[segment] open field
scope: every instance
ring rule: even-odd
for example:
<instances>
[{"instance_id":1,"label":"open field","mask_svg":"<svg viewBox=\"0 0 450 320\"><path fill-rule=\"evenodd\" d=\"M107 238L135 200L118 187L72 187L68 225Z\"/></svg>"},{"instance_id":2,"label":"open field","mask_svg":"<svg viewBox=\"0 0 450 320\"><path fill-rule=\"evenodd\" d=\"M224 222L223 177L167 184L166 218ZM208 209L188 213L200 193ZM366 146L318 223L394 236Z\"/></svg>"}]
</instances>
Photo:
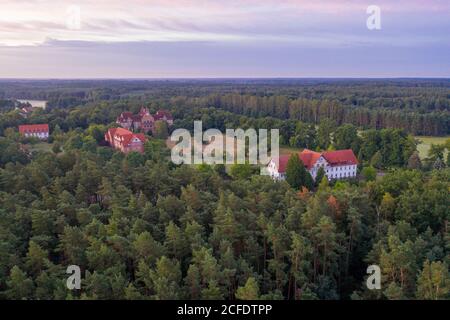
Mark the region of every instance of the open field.
<instances>
[{"instance_id":1,"label":"open field","mask_svg":"<svg viewBox=\"0 0 450 320\"><path fill-rule=\"evenodd\" d=\"M428 156L428 152L431 146L431 144L441 144L445 143L446 140L450 138L450 136L439 137L423 136L415 136L415 139L419 140L422 142L418 144L417 149L421 158L423 159L427 157Z\"/></svg>"},{"instance_id":2,"label":"open field","mask_svg":"<svg viewBox=\"0 0 450 320\"><path fill-rule=\"evenodd\" d=\"M448 139L450 139L450 136L437 137L427 136L415 136L415 139L420 140L420 142L417 147L421 160L422 159L426 158L428 156L428 152L431 146L431 144L443 144ZM280 154L290 154L301 151L301 149L299 148L294 148L287 146L280 146ZM446 153L448 152L447 150Z\"/></svg>"},{"instance_id":3,"label":"open field","mask_svg":"<svg viewBox=\"0 0 450 320\"><path fill-rule=\"evenodd\" d=\"M286 146L280 146L280 155L284 155L289 154L289 155L291 154L300 152L302 150L301 148L297 148Z\"/></svg>"}]
</instances>

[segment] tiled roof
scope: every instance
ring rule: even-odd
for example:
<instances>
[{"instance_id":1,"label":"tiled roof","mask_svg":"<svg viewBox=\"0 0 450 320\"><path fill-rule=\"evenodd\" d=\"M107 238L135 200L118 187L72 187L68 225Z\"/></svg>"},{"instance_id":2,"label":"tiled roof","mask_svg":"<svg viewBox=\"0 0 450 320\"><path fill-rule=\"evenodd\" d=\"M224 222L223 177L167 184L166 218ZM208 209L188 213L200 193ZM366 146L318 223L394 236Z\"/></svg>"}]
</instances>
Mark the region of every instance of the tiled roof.
<instances>
[{"instance_id":1,"label":"tiled roof","mask_svg":"<svg viewBox=\"0 0 450 320\"><path fill-rule=\"evenodd\" d=\"M126 129L122 128L113 128L114 132L112 132L113 135L117 135L122 136L127 135L131 135L134 134L130 131Z\"/></svg>"},{"instance_id":2,"label":"tiled roof","mask_svg":"<svg viewBox=\"0 0 450 320\"><path fill-rule=\"evenodd\" d=\"M143 143L146 141L145 135L141 134L126 134L128 135L124 135L123 138L124 139L122 143L124 146L128 146L131 143L132 139L137 138Z\"/></svg>"},{"instance_id":3,"label":"tiled roof","mask_svg":"<svg viewBox=\"0 0 450 320\"><path fill-rule=\"evenodd\" d=\"M19 132L23 134L24 133L43 132L49 132L49 125L47 124L35 124L31 125L20 125L19 128Z\"/></svg>"},{"instance_id":4,"label":"tiled roof","mask_svg":"<svg viewBox=\"0 0 450 320\"><path fill-rule=\"evenodd\" d=\"M299 152L299 157L302 161L307 169L310 170L320 157L321 155L321 153L312 151L308 149L304 149L300 154Z\"/></svg>"},{"instance_id":5,"label":"tiled roof","mask_svg":"<svg viewBox=\"0 0 450 320\"><path fill-rule=\"evenodd\" d=\"M324 157L330 164L335 165L351 165L358 164L358 161L356 157L351 149L345 149L347 150L328 151L324 152L323 155Z\"/></svg>"},{"instance_id":6,"label":"tiled roof","mask_svg":"<svg viewBox=\"0 0 450 320\"><path fill-rule=\"evenodd\" d=\"M122 122L127 121L130 119L131 119L132 121L134 116L132 112L122 112L118 118L118 121Z\"/></svg>"},{"instance_id":7,"label":"tiled roof","mask_svg":"<svg viewBox=\"0 0 450 320\"><path fill-rule=\"evenodd\" d=\"M165 110L158 110L154 117L156 119L154 120L159 120L164 118L164 117L169 120L173 120L172 114L169 111Z\"/></svg>"},{"instance_id":8,"label":"tiled roof","mask_svg":"<svg viewBox=\"0 0 450 320\"><path fill-rule=\"evenodd\" d=\"M130 131L123 128L110 128L107 135L108 135L112 137L120 137L121 139L121 144L125 146L126 146L130 143L133 138L138 138L140 141L145 142L146 138L144 134L140 134L140 133L135 134Z\"/></svg>"},{"instance_id":9,"label":"tiled roof","mask_svg":"<svg viewBox=\"0 0 450 320\"><path fill-rule=\"evenodd\" d=\"M304 149L302 152L298 153L299 158L301 159L307 169L310 170L322 155L331 165L354 165L359 163L355 156L351 149L343 150L332 151L328 151L321 153L309 150L310 149ZM279 157L278 170L279 173L285 173L287 165L290 155L282 155Z\"/></svg>"}]
</instances>

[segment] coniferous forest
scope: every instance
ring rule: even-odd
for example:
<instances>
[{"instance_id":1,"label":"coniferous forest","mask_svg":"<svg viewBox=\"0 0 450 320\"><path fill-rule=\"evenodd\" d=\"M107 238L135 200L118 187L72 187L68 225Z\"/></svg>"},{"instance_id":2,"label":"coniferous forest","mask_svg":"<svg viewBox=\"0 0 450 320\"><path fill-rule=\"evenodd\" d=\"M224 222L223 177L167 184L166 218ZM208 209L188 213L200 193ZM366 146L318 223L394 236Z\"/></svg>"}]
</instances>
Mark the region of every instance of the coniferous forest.
<instances>
[{"instance_id":1,"label":"coniferous forest","mask_svg":"<svg viewBox=\"0 0 450 320\"><path fill-rule=\"evenodd\" d=\"M450 168L449 143L432 145L426 156L418 156L416 135L446 136L450 133L450 80L377 80L281 80L73 81L0 81L0 299L276 299L299 300L324 299L450 299ZM275 181L259 174L259 168L251 165L175 165L170 160L170 152L164 140L169 132L148 136L144 154L133 152L126 155L105 145L104 135L108 128L114 127L117 116L124 111L138 112L145 105L153 112L160 109L170 110L175 120L169 131L181 128L193 130L193 120L203 120L203 129L250 128L279 129L281 147L318 150L352 149L359 161L357 178L338 181L306 179L297 160L289 161L287 172L295 172L287 181ZM47 143L19 136L18 124L49 123L50 137ZM47 109L36 109L25 119L16 109L17 99L47 100ZM82 273L82 290L68 290L66 268L70 265L80 266ZM366 285L368 265L378 265L381 270L381 290L369 290Z\"/></svg>"}]
</instances>

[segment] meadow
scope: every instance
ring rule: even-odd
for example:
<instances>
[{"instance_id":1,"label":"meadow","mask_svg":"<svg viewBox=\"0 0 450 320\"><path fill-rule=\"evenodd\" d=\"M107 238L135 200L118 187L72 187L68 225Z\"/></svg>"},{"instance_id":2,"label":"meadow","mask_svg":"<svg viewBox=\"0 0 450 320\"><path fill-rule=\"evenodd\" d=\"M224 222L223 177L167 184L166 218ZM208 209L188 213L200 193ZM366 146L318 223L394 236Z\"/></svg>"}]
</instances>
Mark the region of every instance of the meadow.
<instances>
[{"instance_id":1,"label":"meadow","mask_svg":"<svg viewBox=\"0 0 450 320\"><path fill-rule=\"evenodd\" d=\"M420 141L417 147L421 160L422 159L426 158L428 156L428 152L431 146L431 144L444 144L447 139L450 139L450 136L437 137L427 136L415 136L415 140L416 138L419 142Z\"/></svg>"}]
</instances>

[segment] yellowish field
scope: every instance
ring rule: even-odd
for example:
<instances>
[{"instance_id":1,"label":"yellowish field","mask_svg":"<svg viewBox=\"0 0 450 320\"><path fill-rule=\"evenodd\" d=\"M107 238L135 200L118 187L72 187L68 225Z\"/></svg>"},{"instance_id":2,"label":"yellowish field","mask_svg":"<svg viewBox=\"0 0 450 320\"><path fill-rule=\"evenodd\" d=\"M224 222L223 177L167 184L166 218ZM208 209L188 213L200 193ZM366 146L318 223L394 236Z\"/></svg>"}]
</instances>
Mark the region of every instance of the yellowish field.
<instances>
[{"instance_id":1,"label":"yellowish field","mask_svg":"<svg viewBox=\"0 0 450 320\"><path fill-rule=\"evenodd\" d=\"M415 136L415 139L419 140L420 142L417 147L417 149L419 153L420 158L424 159L428 156L428 152L431 146L431 144L442 144L446 142L446 140L450 138L450 136L439 137L425 136Z\"/></svg>"},{"instance_id":2,"label":"yellowish field","mask_svg":"<svg viewBox=\"0 0 450 320\"><path fill-rule=\"evenodd\" d=\"M291 154L300 152L303 149L299 148L295 148L287 146L280 146L280 155L289 155Z\"/></svg>"}]
</instances>

